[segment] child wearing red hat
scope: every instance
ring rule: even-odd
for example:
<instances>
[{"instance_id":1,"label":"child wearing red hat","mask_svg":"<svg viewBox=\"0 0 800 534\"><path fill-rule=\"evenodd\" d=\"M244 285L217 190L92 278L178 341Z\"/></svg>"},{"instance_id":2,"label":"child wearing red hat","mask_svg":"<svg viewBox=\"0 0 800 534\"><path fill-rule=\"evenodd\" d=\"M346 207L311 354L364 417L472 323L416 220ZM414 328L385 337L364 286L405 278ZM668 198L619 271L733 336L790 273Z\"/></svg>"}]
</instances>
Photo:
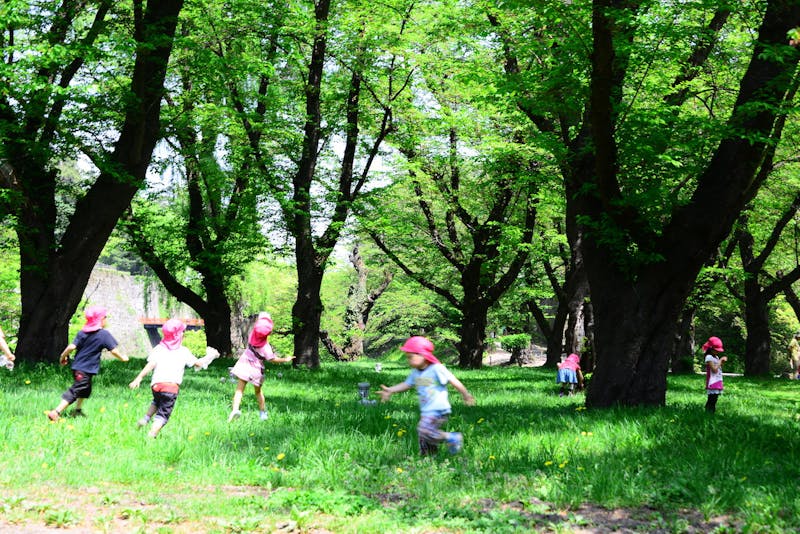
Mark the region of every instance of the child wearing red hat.
<instances>
[{"instance_id":1,"label":"child wearing red hat","mask_svg":"<svg viewBox=\"0 0 800 534\"><path fill-rule=\"evenodd\" d=\"M92 393L92 379L100 370L101 355L103 350L107 350L115 357L124 362L129 361L128 357L120 353L117 348L118 344L109 331L104 328L108 312L103 306L88 306L85 311L85 324L75 337L72 343L67 346L61 354L59 361L62 366L68 363L70 354L77 350L71 366L74 381L71 387L62 394L62 399L56 408L45 413L51 421L57 421L64 410L75 401L76 403L73 415L82 416L82 404Z\"/></svg>"},{"instance_id":2,"label":"child wearing red hat","mask_svg":"<svg viewBox=\"0 0 800 534\"><path fill-rule=\"evenodd\" d=\"M138 388L143 378L152 371L151 388L153 399L145 415L137 423L140 427L146 425L152 418L153 422L148 437L155 438L171 416L182 383L185 367L207 368L210 362L219 355L218 351L211 347L207 347L205 357L198 359L186 347L182 346L183 334L187 326L179 319L170 319L162 325L163 337L159 344L154 347L147 359L147 364L137 376L128 386L132 389Z\"/></svg>"},{"instance_id":3,"label":"child wearing red hat","mask_svg":"<svg viewBox=\"0 0 800 534\"><path fill-rule=\"evenodd\" d=\"M465 387L433 354L434 344L423 336L415 336L408 339L400 349L407 353L408 363L413 369L405 381L390 387L383 385L378 393L384 403L388 401L393 394L403 392L416 387L418 395L421 415L417 428L421 456L435 455L438 451L438 444L445 442L450 453L455 454L461 450L464 438L460 432L445 432L440 429L446 422L451 412L451 406L449 402L447 386L451 385L461 394L465 404L471 406L475 404L475 400Z\"/></svg>"},{"instance_id":4,"label":"child wearing red hat","mask_svg":"<svg viewBox=\"0 0 800 534\"><path fill-rule=\"evenodd\" d=\"M722 342L720 338L713 336L701 347L705 354L706 376L705 385L706 383L707 402L705 406L705 410L710 413L715 413L717 401L723 390L723 386L722 363L726 362L728 357L718 355L724 351Z\"/></svg>"},{"instance_id":5,"label":"child wearing red hat","mask_svg":"<svg viewBox=\"0 0 800 534\"><path fill-rule=\"evenodd\" d=\"M231 370L231 374L235 376L238 380L232 403L232 409L227 420L231 422L241 416L240 405L245 387L249 383L253 385L259 408L259 416L261 420L265 420L269 417L265 405L265 399L261 388L264 378L264 362L277 363L284 363L291 362L294 358L293 356L284 358L277 357L268 342L268 337L272 332L274 324L268 313L262 312L258 317L249 336L247 349L242 353Z\"/></svg>"}]
</instances>

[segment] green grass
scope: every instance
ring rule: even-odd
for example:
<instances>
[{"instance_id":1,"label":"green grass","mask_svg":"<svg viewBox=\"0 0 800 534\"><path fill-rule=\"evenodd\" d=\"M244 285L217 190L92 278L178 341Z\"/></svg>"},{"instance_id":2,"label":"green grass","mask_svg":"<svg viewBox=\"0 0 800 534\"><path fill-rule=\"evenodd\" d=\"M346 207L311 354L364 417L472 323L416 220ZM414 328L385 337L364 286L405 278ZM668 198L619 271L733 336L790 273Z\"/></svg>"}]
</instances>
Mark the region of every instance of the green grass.
<instances>
[{"instance_id":1,"label":"green grass","mask_svg":"<svg viewBox=\"0 0 800 534\"><path fill-rule=\"evenodd\" d=\"M229 362L217 361L207 372L188 371L172 419L154 441L135 425L151 400L147 386L133 392L126 387L144 363L105 361L91 397L83 407L88 416L50 423L42 412L55 406L71 379L67 369L45 366L0 372L0 524L33 524L111 532L239 532L324 529L334 532L518 532L533 530L568 532L593 521L580 513L584 504L631 510L645 517L643 530L686 531L686 511L696 511L720 532L781 532L800 529L798 383L726 377L726 390L713 417L704 413L703 377L669 377L668 405L660 409L631 408L593 411L582 409L583 396L558 398L554 372L537 368L493 368L455 372L477 398L478 406L466 408L455 391L450 392L455 411L446 428L464 432L465 446L461 455L419 459L416 439L417 405L414 391L394 396L390 404L358 405L357 382L394 384L405 377L409 368L388 360L381 375L374 372L371 362L330 364L317 371L270 366L264 387L271 418L260 422L251 388L246 390L242 418L229 425L226 420L235 384L226 381Z\"/></svg>"}]
</instances>

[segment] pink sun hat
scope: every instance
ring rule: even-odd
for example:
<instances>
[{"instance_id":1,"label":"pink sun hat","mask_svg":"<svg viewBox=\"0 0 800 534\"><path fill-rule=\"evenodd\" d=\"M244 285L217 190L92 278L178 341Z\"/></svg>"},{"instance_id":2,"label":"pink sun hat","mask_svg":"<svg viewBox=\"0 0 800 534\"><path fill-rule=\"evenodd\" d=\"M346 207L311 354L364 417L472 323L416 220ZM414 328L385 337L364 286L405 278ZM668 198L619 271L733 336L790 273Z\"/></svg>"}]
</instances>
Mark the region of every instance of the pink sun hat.
<instances>
[{"instance_id":1,"label":"pink sun hat","mask_svg":"<svg viewBox=\"0 0 800 534\"><path fill-rule=\"evenodd\" d=\"M178 348L182 345L183 334L186 328L186 325L178 319L173 318L166 321L162 326L163 337L160 343L166 346L170 350L174 350Z\"/></svg>"},{"instance_id":2,"label":"pink sun hat","mask_svg":"<svg viewBox=\"0 0 800 534\"><path fill-rule=\"evenodd\" d=\"M101 329L103 319L107 316L108 312L107 309L101 306L90 306L85 309L84 313L86 320L85 325L80 329L84 332L93 332Z\"/></svg>"},{"instance_id":3,"label":"pink sun hat","mask_svg":"<svg viewBox=\"0 0 800 534\"><path fill-rule=\"evenodd\" d=\"M273 329L274 324L271 318L265 317L257 320L254 325L249 337L248 343L257 349L267 344L267 340Z\"/></svg>"},{"instance_id":4,"label":"pink sun hat","mask_svg":"<svg viewBox=\"0 0 800 534\"><path fill-rule=\"evenodd\" d=\"M428 339L422 336L413 336L407 340L400 348L400 350L409 353L414 353L422 355L426 361L435 364L441 363L433 354L434 344Z\"/></svg>"},{"instance_id":5,"label":"pink sun hat","mask_svg":"<svg viewBox=\"0 0 800 534\"><path fill-rule=\"evenodd\" d=\"M709 350L707 349L712 349L718 352L724 352L722 340L715 336L711 336L708 340L702 347L703 352Z\"/></svg>"}]
</instances>

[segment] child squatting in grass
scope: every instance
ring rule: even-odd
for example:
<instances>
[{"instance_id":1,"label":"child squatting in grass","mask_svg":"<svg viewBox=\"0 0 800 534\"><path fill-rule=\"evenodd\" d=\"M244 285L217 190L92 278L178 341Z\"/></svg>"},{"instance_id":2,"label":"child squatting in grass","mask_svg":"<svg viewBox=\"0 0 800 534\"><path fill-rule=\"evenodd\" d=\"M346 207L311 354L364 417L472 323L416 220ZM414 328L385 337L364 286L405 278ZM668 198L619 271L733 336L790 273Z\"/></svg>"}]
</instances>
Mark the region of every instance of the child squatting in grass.
<instances>
[{"instance_id":1,"label":"child squatting in grass","mask_svg":"<svg viewBox=\"0 0 800 534\"><path fill-rule=\"evenodd\" d=\"M62 366L67 364L71 353L77 350L71 366L74 381L71 387L62 394L62 399L56 408L45 413L51 421L57 421L64 410L72 403L76 402L74 415L83 416L82 406L85 399L89 398L92 392L92 379L100 370L101 355L104 348L124 363L128 361L128 357L121 354L117 349L118 344L110 332L104 328L108 311L103 306L88 306L85 311L86 322L71 344L66 347L60 356L60 362Z\"/></svg>"},{"instance_id":2,"label":"child squatting in grass","mask_svg":"<svg viewBox=\"0 0 800 534\"><path fill-rule=\"evenodd\" d=\"M378 392L383 402L388 401L392 395L416 387L418 395L421 415L417 428L421 456L436 455L439 443L446 442L449 453L454 454L460 451L463 443L463 435L459 432L445 432L439 429L447 422L452 407L449 403L447 385L451 385L461 394L465 404L471 406L475 404L475 400L465 387L433 354L434 344L423 336L415 336L408 339L401 348L407 355L408 363L413 369L405 381L390 387L381 384L382 391Z\"/></svg>"},{"instance_id":3,"label":"child squatting in grass","mask_svg":"<svg viewBox=\"0 0 800 534\"><path fill-rule=\"evenodd\" d=\"M140 427L145 425L152 419L152 424L148 436L154 438L169 420L175 404L186 367L207 368L210 362L218 356L219 352L211 347L207 347L205 357L198 359L187 348L182 346L183 336L186 326L182 321L173 318L166 321L162 327L163 336L161 341L151 352L144 368L128 386L132 389L138 388L143 378L152 371L151 388L153 399L145 414L137 423Z\"/></svg>"}]
</instances>

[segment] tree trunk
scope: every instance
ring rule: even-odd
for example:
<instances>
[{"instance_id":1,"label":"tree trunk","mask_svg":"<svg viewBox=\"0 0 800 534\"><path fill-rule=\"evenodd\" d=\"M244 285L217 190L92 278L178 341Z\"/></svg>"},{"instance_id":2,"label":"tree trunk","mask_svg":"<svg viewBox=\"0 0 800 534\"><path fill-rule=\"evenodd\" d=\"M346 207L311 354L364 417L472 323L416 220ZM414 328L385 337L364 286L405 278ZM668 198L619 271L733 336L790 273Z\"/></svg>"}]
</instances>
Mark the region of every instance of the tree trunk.
<instances>
[{"instance_id":1,"label":"tree trunk","mask_svg":"<svg viewBox=\"0 0 800 534\"><path fill-rule=\"evenodd\" d=\"M690 200L676 207L660 232L639 233L647 227L636 220L644 214L625 203L617 174L615 123L626 61L624 48L613 45L632 35L628 28L622 34L608 17L610 12L596 2L593 21L594 47L590 113L592 152L589 158L579 156L568 182L568 203L576 202L577 211L586 219L605 224L587 228L596 235L585 234L584 252L596 322L595 331L597 365L587 395L588 407L622 405L664 405L668 362L682 308L703 265L714 256L720 243L729 235L735 221L765 179L758 171L780 134L781 110L797 65L798 53L786 48L787 21L800 18L800 6L792 2L768 2L761 27L729 121L730 135L722 139L702 172ZM601 237L617 238L624 235L635 236L633 242L659 262L642 261L640 255L616 255ZM787 51L788 60L763 52L771 46ZM593 192L581 192L588 182L597 186ZM588 139L584 139L573 148L580 149ZM715 216L708 216L711 205Z\"/></svg>"},{"instance_id":2,"label":"tree trunk","mask_svg":"<svg viewBox=\"0 0 800 534\"><path fill-rule=\"evenodd\" d=\"M219 351L221 355L230 355L232 352L231 329L231 322L232 310L226 294L224 288L216 287L212 287L208 284L205 284L206 292L206 300L207 306L202 310L195 310L200 314L204 321L204 328L207 345L215 348Z\"/></svg>"},{"instance_id":3,"label":"tree trunk","mask_svg":"<svg viewBox=\"0 0 800 534\"><path fill-rule=\"evenodd\" d=\"M681 318L675 336L675 340L671 354L671 372L674 374L690 374L694 372L694 356L695 350L694 327L694 319L696 310L694 306L684 308L681 314Z\"/></svg>"},{"instance_id":4,"label":"tree trunk","mask_svg":"<svg viewBox=\"0 0 800 534\"><path fill-rule=\"evenodd\" d=\"M744 282L745 304L745 324L747 335L744 359L746 376L768 376L770 371L770 358L771 342L770 338L768 302L764 298L764 294L756 277L747 277Z\"/></svg>"},{"instance_id":5,"label":"tree trunk","mask_svg":"<svg viewBox=\"0 0 800 534\"><path fill-rule=\"evenodd\" d=\"M305 366L311 368L319 368L320 364L319 345L319 332L323 307L320 296L320 292L323 275L323 269L318 265L312 254L301 254L302 248L298 245L296 249L298 284L297 297L292 309L292 328L294 336L294 366Z\"/></svg>"},{"instance_id":6,"label":"tree trunk","mask_svg":"<svg viewBox=\"0 0 800 534\"><path fill-rule=\"evenodd\" d=\"M143 39L138 44L131 86L132 95L118 139L95 183L76 204L74 213L60 242L56 242L49 196L42 205L34 196L20 207L22 226L19 231L21 269L20 286L22 307L16 354L20 361L54 361L67 343L68 325L81 299L91 272L112 230L143 182L160 131L159 116L163 85L178 17L183 4L182 0L148 1L137 37ZM11 154L10 160L24 186L54 182L54 175L24 166L28 154ZM31 231L42 232L37 236L31 235ZM32 191L28 189L23 192L29 196Z\"/></svg>"},{"instance_id":7,"label":"tree trunk","mask_svg":"<svg viewBox=\"0 0 800 534\"><path fill-rule=\"evenodd\" d=\"M603 286L602 282L593 284L593 307L595 320L594 328L596 364L587 395L588 406L635 405L664 405L666 397L668 360L677 326L677 318L693 277L686 276L686 286L682 290L676 287L662 291L658 285L636 284L623 289L619 282L606 284L607 289L594 290Z\"/></svg>"},{"instance_id":8,"label":"tree trunk","mask_svg":"<svg viewBox=\"0 0 800 534\"><path fill-rule=\"evenodd\" d=\"M484 348L484 342L486 335L487 317L488 307L480 301L472 300L465 304L463 311L463 318L460 329L460 340L458 344L459 356L459 367L477 369L482 367Z\"/></svg>"},{"instance_id":9,"label":"tree trunk","mask_svg":"<svg viewBox=\"0 0 800 534\"><path fill-rule=\"evenodd\" d=\"M367 282L368 272L357 244L351 253L350 260L356 272L356 281L349 287L343 327L346 338L342 348L336 344L326 331L320 331L320 338L326 349L337 361L350 361L360 358L364 353L364 337L369 315L376 301L388 287L393 277L391 272L385 270L383 282L373 292L368 292Z\"/></svg>"}]
</instances>

